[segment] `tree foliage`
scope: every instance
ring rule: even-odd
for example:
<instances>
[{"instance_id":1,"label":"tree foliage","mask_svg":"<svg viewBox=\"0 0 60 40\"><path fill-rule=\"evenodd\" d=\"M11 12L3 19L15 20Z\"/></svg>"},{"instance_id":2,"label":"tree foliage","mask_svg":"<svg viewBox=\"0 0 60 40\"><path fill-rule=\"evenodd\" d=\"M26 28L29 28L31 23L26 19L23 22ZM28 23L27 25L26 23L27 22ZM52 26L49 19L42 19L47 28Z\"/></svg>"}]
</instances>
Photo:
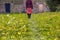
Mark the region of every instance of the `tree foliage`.
<instances>
[{"instance_id":1,"label":"tree foliage","mask_svg":"<svg viewBox=\"0 0 60 40\"><path fill-rule=\"evenodd\" d=\"M60 2L60 0L47 0L47 3L51 10L52 11L56 11L57 10L57 6L59 6Z\"/></svg>"}]
</instances>

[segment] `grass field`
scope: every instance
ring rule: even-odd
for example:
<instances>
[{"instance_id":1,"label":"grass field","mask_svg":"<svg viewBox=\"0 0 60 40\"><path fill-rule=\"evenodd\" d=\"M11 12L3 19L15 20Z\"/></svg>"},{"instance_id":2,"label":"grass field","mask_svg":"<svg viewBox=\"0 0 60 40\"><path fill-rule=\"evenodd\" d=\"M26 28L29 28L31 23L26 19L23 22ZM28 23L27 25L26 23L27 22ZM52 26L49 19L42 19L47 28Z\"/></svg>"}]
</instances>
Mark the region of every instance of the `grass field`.
<instances>
[{"instance_id":1,"label":"grass field","mask_svg":"<svg viewBox=\"0 0 60 40\"><path fill-rule=\"evenodd\" d=\"M60 40L60 12L45 12L47 13L42 13L38 14L40 13L36 14L32 14L31 19L29 19L27 18L27 14L16 14L18 13L14 14L0 14L0 40Z\"/></svg>"}]
</instances>

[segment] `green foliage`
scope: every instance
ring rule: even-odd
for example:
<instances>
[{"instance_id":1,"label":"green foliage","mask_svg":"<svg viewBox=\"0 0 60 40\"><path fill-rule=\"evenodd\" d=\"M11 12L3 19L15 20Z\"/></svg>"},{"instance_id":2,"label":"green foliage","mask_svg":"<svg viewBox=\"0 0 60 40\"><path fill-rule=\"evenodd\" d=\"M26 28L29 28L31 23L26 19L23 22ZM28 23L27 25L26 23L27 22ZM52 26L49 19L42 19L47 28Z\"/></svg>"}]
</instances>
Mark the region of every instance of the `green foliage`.
<instances>
[{"instance_id":1,"label":"green foliage","mask_svg":"<svg viewBox=\"0 0 60 40\"><path fill-rule=\"evenodd\" d=\"M32 14L31 19L29 19L27 18L27 14L0 14L0 40L59 40L60 38L60 12L45 12L47 13L37 14Z\"/></svg>"},{"instance_id":2,"label":"green foliage","mask_svg":"<svg viewBox=\"0 0 60 40\"><path fill-rule=\"evenodd\" d=\"M53 4L55 3L51 0L47 0L47 3L49 7L52 12L56 11L56 4Z\"/></svg>"},{"instance_id":3,"label":"green foliage","mask_svg":"<svg viewBox=\"0 0 60 40\"><path fill-rule=\"evenodd\" d=\"M58 5L59 7L60 1L58 0L47 0L47 3L51 10L51 11L55 11L58 10L59 12L58 8L60 7L57 8Z\"/></svg>"},{"instance_id":4,"label":"green foliage","mask_svg":"<svg viewBox=\"0 0 60 40\"><path fill-rule=\"evenodd\" d=\"M59 4L56 8L58 9L56 10L57 12L60 11L60 6Z\"/></svg>"}]
</instances>

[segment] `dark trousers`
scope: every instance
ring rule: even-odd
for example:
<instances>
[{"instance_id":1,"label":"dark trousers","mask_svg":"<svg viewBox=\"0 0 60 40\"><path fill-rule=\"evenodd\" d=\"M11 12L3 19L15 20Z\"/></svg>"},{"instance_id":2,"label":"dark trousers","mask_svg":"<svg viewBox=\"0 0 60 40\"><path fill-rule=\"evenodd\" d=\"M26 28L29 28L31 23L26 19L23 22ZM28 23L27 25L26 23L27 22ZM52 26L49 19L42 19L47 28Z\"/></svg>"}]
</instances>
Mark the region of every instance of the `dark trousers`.
<instances>
[{"instance_id":1,"label":"dark trousers","mask_svg":"<svg viewBox=\"0 0 60 40\"><path fill-rule=\"evenodd\" d=\"M31 18L31 14L28 14L28 18L30 19Z\"/></svg>"}]
</instances>

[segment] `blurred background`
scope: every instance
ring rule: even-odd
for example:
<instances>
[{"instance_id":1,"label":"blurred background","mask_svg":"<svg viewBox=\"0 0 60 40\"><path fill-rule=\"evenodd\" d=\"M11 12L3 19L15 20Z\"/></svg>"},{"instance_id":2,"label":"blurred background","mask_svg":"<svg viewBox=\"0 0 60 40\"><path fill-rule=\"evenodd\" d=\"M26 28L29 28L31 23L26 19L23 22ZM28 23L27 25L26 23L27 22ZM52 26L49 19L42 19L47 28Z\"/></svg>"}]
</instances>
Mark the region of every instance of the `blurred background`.
<instances>
[{"instance_id":1,"label":"blurred background","mask_svg":"<svg viewBox=\"0 0 60 40\"><path fill-rule=\"evenodd\" d=\"M34 8L33 6L33 13L44 12L56 12L60 11L60 0L32 0ZM21 12L25 13L26 11L25 7L26 8L25 6L26 4L25 5L26 1L27 0L0 0L0 13L7 12L5 13L17 12Z\"/></svg>"}]
</instances>

